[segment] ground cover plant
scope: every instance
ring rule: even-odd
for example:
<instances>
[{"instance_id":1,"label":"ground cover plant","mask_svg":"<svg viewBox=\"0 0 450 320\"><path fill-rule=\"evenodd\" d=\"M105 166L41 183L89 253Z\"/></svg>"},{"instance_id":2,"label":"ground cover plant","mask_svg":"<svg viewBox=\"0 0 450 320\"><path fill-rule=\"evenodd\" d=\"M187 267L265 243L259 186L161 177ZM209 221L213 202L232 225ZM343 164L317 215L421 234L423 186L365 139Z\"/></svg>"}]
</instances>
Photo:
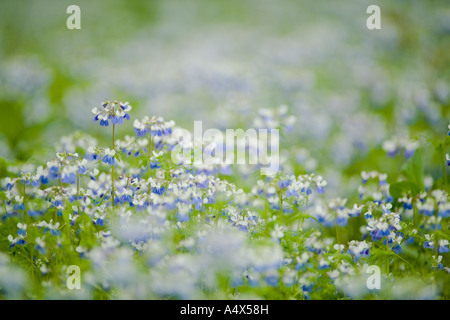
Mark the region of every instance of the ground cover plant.
<instances>
[{"instance_id":1,"label":"ground cover plant","mask_svg":"<svg viewBox=\"0 0 450 320\"><path fill-rule=\"evenodd\" d=\"M171 1L128 4L119 0L90 4L81 0L82 30L66 29L66 3L50 6L34 1L0 4L0 88L0 299L447 299L450 295L450 200L449 195L450 137L449 10L445 1L432 1L430 5L411 0L407 11L401 3L381 1L382 29L368 30L365 24L369 2L325 4L286 0L264 5L251 1ZM198 152L210 150L218 141L184 139L178 132L195 135L195 121L201 121L204 132L210 128L225 133L227 129L279 130L278 140L267 140L280 151L273 159L278 170L273 174L262 174L265 163L238 163L237 150L226 150L237 160L230 163L198 161ZM250 154L259 148L264 137L259 135L238 146ZM110 16L121 17L121 24L99 24Z\"/></svg>"}]
</instances>

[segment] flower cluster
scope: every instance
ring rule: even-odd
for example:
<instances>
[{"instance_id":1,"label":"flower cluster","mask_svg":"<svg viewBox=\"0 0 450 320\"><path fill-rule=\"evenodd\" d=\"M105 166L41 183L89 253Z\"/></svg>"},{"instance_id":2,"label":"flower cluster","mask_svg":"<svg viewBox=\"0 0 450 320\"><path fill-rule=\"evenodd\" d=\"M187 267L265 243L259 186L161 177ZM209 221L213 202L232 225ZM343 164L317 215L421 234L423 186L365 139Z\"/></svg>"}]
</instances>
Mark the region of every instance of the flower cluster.
<instances>
[{"instance_id":1,"label":"flower cluster","mask_svg":"<svg viewBox=\"0 0 450 320\"><path fill-rule=\"evenodd\" d=\"M127 101L124 103L120 101L111 101L105 100L101 105L101 107L96 107L92 109L92 112L95 116L93 121L100 121L100 126L109 126L109 122L114 125L117 124L123 124L125 119L130 120L129 112L130 112L132 108Z\"/></svg>"},{"instance_id":2,"label":"flower cluster","mask_svg":"<svg viewBox=\"0 0 450 320\"><path fill-rule=\"evenodd\" d=\"M154 116L150 117L146 116L141 120L136 119L133 124L135 132L138 137L145 137L148 133L153 137L160 137L170 135L172 134L172 129L176 122L172 121L165 122L163 118Z\"/></svg>"},{"instance_id":3,"label":"flower cluster","mask_svg":"<svg viewBox=\"0 0 450 320\"><path fill-rule=\"evenodd\" d=\"M414 154L419 145L418 141L411 140L405 139L391 139L393 140L388 140L384 141L382 146L384 150L385 150L389 157L392 157L399 153L403 150L403 154L406 159L407 159L411 158Z\"/></svg>"}]
</instances>

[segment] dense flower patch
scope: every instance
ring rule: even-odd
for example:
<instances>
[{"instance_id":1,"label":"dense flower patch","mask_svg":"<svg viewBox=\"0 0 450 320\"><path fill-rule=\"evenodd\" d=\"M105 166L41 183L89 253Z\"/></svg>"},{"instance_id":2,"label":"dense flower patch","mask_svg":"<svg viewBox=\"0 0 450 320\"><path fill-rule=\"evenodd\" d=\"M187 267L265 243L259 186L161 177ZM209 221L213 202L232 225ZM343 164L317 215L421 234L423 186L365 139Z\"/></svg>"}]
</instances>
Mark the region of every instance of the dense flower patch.
<instances>
[{"instance_id":1,"label":"dense flower patch","mask_svg":"<svg viewBox=\"0 0 450 320\"><path fill-rule=\"evenodd\" d=\"M449 293L449 226L450 208L446 170L450 160L442 152L450 143L446 134L435 144L443 165L438 181L424 172L424 156L417 140L388 139L383 145L387 157L404 156L404 166L401 178L393 182L385 172L362 170L360 185L354 192L354 201L328 195L326 177L316 174L296 171L292 164L299 162L299 154L282 156L278 173L272 176L260 176L258 165L199 164L192 161L172 162L171 153L178 147L187 147L174 134L175 123L152 115L133 120L134 134L115 139L121 124L130 119L132 107L120 101L104 101L99 108L93 108L94 120L111 133L111 145L102 147L92 136L80 132L60 138L55 158L39 165L10 166L1 186L2 209L0 227L0 296L4 298L172 298L181 299L204 298L332 299L349 298L446 298ZM261 111L255 122L262 127L274 126L287 133L296 119L287 115L286 106L275 112ZM67 269L72 264L81 268L82 290L69 290L66 285ZM381 287L374 289L367 285L369 265L381 269ZM238 177L255 180L252 186L240 187Z\"/></svg>"}]
</instances>

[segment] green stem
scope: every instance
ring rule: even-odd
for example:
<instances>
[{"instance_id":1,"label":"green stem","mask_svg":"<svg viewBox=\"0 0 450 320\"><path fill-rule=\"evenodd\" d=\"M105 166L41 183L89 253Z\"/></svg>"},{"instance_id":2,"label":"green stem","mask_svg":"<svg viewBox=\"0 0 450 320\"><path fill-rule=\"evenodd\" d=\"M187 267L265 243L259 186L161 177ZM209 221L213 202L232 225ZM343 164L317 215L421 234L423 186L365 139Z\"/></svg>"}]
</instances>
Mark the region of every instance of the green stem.
<instances>
[{"instance_id":1,"label":"green stem","mask_svg":"<svg viewBox=\"0 0 450 320\"><path fill-rule=\"evenodd\" d=\"M418 210L416 205L414 205L413 208L413 218L414 224L415 226L419 226L418 219L419 221ZM412 201L417 202L417 200L415 199Z\"/></svg>"},{"instance_id":2,"label":"green stem","mask_svg":"<svg viewBox=\"0 0 450 320\"><path fill-rule=\"evenodd\" d=\"M300 217L300 212L298 206L295 206L295 215L298 216L299 216L298 219L297 226L297 230L300 230L300 226L302 221L302 217Z\"/></svg>"},{"instance_id":3,"label":"green stem","mask_svg":"<svg viewBox=\"0 0 450 320\"><path fill-rule=\"evenodd\" d=\"M29 245L30 251L30 267L31 275L32 285L34 285L34 274L33 257L33 253L32 255L33 251L31 250L33 250L30 243L27 245Z\"/></svg>"},{"instance_id":4,"label":"green stem","mask_svg":"<svg viewBox=\"0 0 450 320\"><path fill-rule=\"evenodd\" d=\"M149 156L148 165L148 172L149 178L151 173L150 164L150 160L152 152L152 143L151 134L149 135L148 152L148 158Z\"/></svg>"},{"instance_id":5,"label":"green stem","mask_svg":"<svg viewBox=\"0 0 450 320\"><path fill-rule=\"evenodd\" d=\"M5 200L2 200L4 211L5 209L5 216L7 216L7 212L8 214L7 209L6 205Z\"/></svg>"},{"instance_id":6,"label":"green stem","mask_svg":"<svg viewBox=\"0 0 450 320\"><path fill-rule=\"evenodd\" d=\"M439 244L438 233L438 210L435 210L435 224L434 243L434 248L436 260L436 267L434 271L434 280L436 288L437 291L438 285L437 274L436 269L437 271L437 263L439 254L438 249Z\"/></svg>"},{"instance_id":7,"label":"green stem","mask_svg":"<svg viewBox=\"0 0 450 320\"><path fill-rule=\"evenodd\" d=\"M283 221L283 198L282 189L280 189L279 192L280 205L279 214L279 219L281 225Z\"/></svg>"},{"instance_id":8,"label":"green stem","mask_svg":"<svg viewBox=\"0 0 450 320\"><path fill-rule=\"evenodd\" d=\"M80 177L78 173L77 175L77 201L79 201L80 195ZM78 214L80 214L80 206L78 205L77 211L78 209Z\"/></svg>"},{"instance_id":9,"label":"green stem","mask_svg":"<svg viewBox=\"0 0 450 320\"><path fill-rule=\"evenodd\" d=\"M440 150L441 148L441 157L442 161L441 159L442 168L444 176L444 183L446 187L447 185L447 174L446 169L445 156L444 149L441 144Z\"/></svg>"},{"instance_id":10,"label":"green stem","mask_svg":"<svg viewBox=\"0 0 450 320\"><path fill-rule=\"evenodd\" d=\"M219 219L220 217L219 213L216 213L215 222L215 226L219 225L218 224Z\"/></svg>"},{"instance_id":11,"label":"green stem","mask_svg":"<svg viewBox=\"0 0 450 320\"><path fill-rule=\"evenodd\" d=\"M268 224L267 222L268 216L270 212L268 205L268 201L265 201L264 204L264 215L265 227L264 232L266 237L270 237L270 233Z\"/></svg>"},{"instance_id":12,"label":"green stem","mask_svg":"<svg viewBox=\"0 0 450 320\"><path fill-rule=\"evenodd\" d=\"M97 205L100 206L101 206L107 194L107 193L106 191L102 198L99 204Z\"/></svg>"},{"instance_id":13,"label":"green stem","mask_svg":"<svg viewBox=\"0 0 450 320\"><path fill-rule=\"evenodd\" d=\"M339 231L339 227L337 223L335 223L336 234L336 238L337 244L341 244Z\"/></svg>"},{"instance_id":14,"label":"green stem","mask_svg":"<svg viewBox=\"0 0 450 320\"><path fill-rule=\"evenodd\" d=\"M390 270L390 259L389 261L390 257L388 255L386 258L386 275L389 276ZM386 248L388 253L390 251L389 244L387 240L387 237L386 240Z\"/></svg>"},{"instance_id":15,"label":"green stem","mask_svg":"<svg viewBox=\"0 0 450 320\"><path fill-rule=\"evenodd\" d=\"M63 191L63 187L61 179L62 166L61 169L59 176L59 183L61 199L63 202L64 203ZM58 208L55 212L55 224L57 221L57 214Z\"/></svg>"},{"instance_id":16,"label":"green stem","mask_svg":"<svg viewBox=\"0 0 450 320\"><path fill-rule=\"evenodd\" d=\"M150 179L151 175L151 160L152 147L152 143L151 134L149 134L148 152L148 176ZM148 188L148 195L150 195L150 193L151 187L149 183Z\"/></svg>"},{"instance_id":17,"label":"green stem","mask_svg":"<svg viewBox=\"0 0 450 320\"><path fill-rule=\"evenodd\" d=\"M111 190L112 196L112 204L113 208L115 207L115 203L114 180L114 164L112 165L111 174L111 178L112 192ZM113 124L112 130L112 150L114 150L115 142L115 124Z\"/></svg>"},{"instance_id":18,"label":"green stem","mask_svg":"<svg viewBox=\"0 0 450 320\"><path fill-rule=\"evenodd\" d=\"M304 209L302 218L301 219L301 228L303 228L305 217L307 209L308 201L308 196L306 196L306 200Z\"/></svg>"},{"instance_id":19,"label":"green stem","mask_svg":"<svg viewBox=\"0 0 450 320\"><path fill-rule=\"evenodd\" d=\"M23 186L23 202L25 206L25 212L24 210L25 216L27 216L27 212L26 199L26 186L24 181Z\"/></svg>"},{"instance_id":20,"label":"green stem","mask_svg":"<svg viewBox=\"0 0 450 320\"><path fill-rule=\"evenodd\" d=\"M389 257L387 257L387 275L389 278L390 268L390 264Z\"/></svg>"}]
</instances>

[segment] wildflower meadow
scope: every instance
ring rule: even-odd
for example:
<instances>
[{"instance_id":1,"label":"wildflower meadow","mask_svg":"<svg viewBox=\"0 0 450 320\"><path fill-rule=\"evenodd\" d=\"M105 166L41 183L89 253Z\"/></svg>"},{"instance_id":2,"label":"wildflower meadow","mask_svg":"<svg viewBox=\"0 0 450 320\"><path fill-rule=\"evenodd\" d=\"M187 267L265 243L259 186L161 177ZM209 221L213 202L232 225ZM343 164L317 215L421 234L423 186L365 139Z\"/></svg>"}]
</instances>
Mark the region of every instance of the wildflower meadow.
<instances>
[{"instance_id":1,"label":"wildflower meadow","mask_svg":"<svg viewBox=\"0 0 450 320\"><path fill-rule=\"evenodd\" d=\"M250 1L177 1L124 3L124 1L77 2L81 19L76 24L67 3L50 6L41 1L0 4L0 111L0 299L25 299L330 300L450 299L450 55L450 9L445 1L432 1L432 6L413 0L406 11L398 2L380 1L381 29L369 29L367 23L369 2L317 3L285 0L278 3ZM19 17L29 17L22 25L14 21Z\"/></svg>"}]
</instances>

